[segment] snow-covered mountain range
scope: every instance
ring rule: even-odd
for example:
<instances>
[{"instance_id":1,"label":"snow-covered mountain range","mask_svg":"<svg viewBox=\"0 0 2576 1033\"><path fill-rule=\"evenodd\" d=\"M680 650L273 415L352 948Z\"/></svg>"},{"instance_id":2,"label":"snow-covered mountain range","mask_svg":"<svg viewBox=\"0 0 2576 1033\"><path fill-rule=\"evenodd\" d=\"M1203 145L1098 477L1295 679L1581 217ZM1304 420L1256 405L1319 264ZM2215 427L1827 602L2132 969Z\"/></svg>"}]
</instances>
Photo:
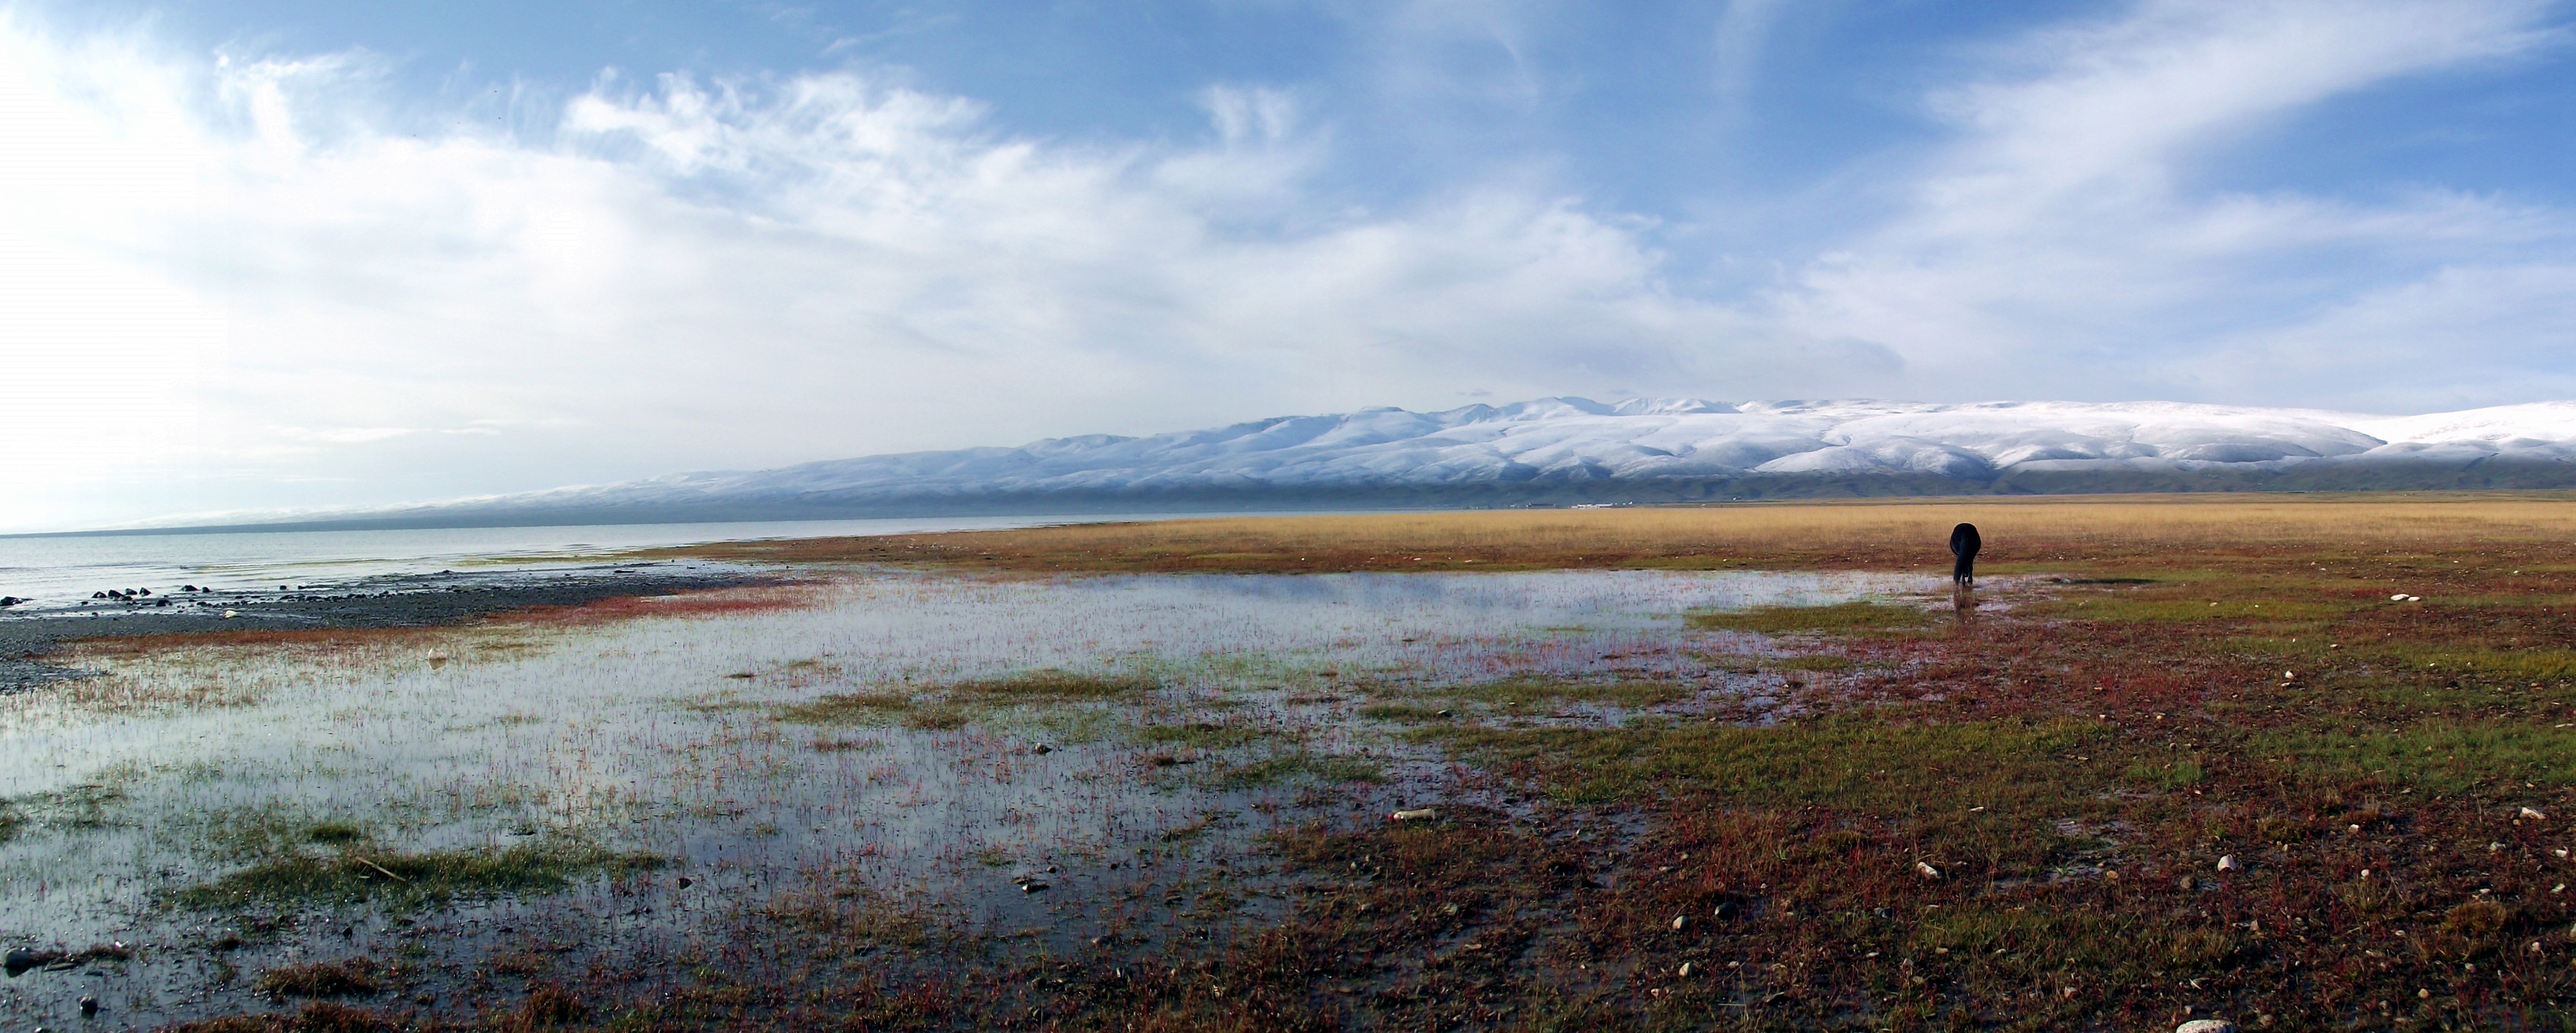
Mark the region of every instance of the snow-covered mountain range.
<instances>
[{"instance_id":1,"label":"snow-covered mountain range","mask_svg":"<svg viewBox=\"0 0 2576 1033\"><path fill-rule=\"evenodd\" d=\"M2544 402L2411 417L2165 403L1773 401L1630 400L1606 405L1577 397L1421 413L1385 407L1338 415L1285 417L1149 437L1087 436L1044 440L1023 446L871 456L750 472L695 473L349 515L373 521L627 520L1396 505L1509 505L1779 497L2121 491L2576 487L2576 402Z\"/></svg>"}]
</instances>

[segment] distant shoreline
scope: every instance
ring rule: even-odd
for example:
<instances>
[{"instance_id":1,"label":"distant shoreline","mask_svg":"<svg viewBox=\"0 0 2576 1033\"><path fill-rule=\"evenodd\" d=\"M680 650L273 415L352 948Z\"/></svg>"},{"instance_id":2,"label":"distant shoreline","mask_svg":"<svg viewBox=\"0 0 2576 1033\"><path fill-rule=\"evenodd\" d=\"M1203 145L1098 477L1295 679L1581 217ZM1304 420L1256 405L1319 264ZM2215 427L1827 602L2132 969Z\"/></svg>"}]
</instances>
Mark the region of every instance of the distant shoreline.
<instances>
[{"instance_id":1,"label":"distant shoreline","mask_svg":"<svg viewBox=\"0 0 2576 1033\"><path fill-rule=\"evenodd\" d=\"M2278 468L2213 466L2199 469L2009 469L1991 480L1968 480L1932 473L1821 473L1416 485L1385 484L1332 487L1206 487L916 494L811 493L720 501L550 507L520 503L491 507L462 504L392 508L374 514L303 520L0 534L0 539L169 535L907 519L1062 518L1067 522L1307 514L1570 508L1585 505L1683 506L1877 499L1888 501L2125 495L2341 494L2542 492L2576 490L2576 461L2495 458L2465 465L2397 460L2305 463Z\"/></svg>"},{"instance_id":2,"label":"distant shoreline","mask_svg":"<svg viewBox=\"0 0 2576 1033\"><path fill-rule=\"evenodd\" d=\"M616 599L785 583L788 577L727 566L692 568L663 564L640 563L565 571L519 571L389 576L324 590L168 596L173 605L117 605L84 612L0 616L0 695L83 674L44 660L65 645L82 641L159 636L209 636L267 631L359 631L452 626L487 617L536 608L580 606Z\"/></svg>"}]
</instances>

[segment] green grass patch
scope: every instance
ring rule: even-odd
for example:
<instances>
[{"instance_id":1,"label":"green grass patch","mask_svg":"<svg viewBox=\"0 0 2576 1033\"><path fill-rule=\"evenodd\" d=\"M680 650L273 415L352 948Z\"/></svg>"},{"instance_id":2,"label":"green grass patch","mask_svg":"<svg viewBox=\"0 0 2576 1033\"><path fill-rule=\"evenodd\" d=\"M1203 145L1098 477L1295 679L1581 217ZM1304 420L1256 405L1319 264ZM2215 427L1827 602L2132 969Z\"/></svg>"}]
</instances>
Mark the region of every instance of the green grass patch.
<instances>
[{"instance_id":1,"label":"green grass patch","mask_svg":"<svg viewBox=\"0 0 2576 1033\"><path fill-rule=\"evenodd\" d=\"M1055 669L1046 669L1003 679L968 682L949 687L956 697L1000 703L1046 702L1123 699L1151 692L1159 687L1153 680L1138 677L1083 674Z\"/></svg>"},{"instance_id":2,"label":"green grass patch","mask_svg":"<svg viewBox=\"0 0 2576 1033\"><path fill-rule=\"evenodd\" d=\"M1596 682L1574 682L1539 679L1515 679L1440 691L1439 695L1464 701L1495 705L1542 707L1573 703L1586 703L1635 709L1683 700L1695 696L1695 690L1677 684L1640 681Z\"/></svg>"},{"instance_id":3,"label":"green grass patch","mask_svg":"<svg viewBox=\"0 0 2576 1033\"><path fill-rule=\"evenodd\" d=\"M294 855L272 859L216 880L180 891L174 899L183 906L201 909L227 908L254 902L285 904L334 905L384 900L413 905L457 898L556 892L569 886L575 878L601 873L616 875L660 867L665 860L649 853L612 851L585 843L567 841L519 845L496 851L471 850L418 853L348 851L334 856Z\"/></svg>"},{"instance_id":4,"label":"green grass patch","mask_svg":"<svg viewBox=\"0 0 2576 1033\"><path fill-rule=\"evenodd\" d=\"M274 997L325 998L347 996L371 996L386 989L386 973L370 959L359 958L343 963L329 962L287 966L265 972L254 981L254 989L262 994Z\"/></svg>"},{"instance_id":5,"label":"green grass patch","mask_svg":"<svg viewBox=\"0 0 2576 1033\"><path fill-rule=\"evenodd\" d=\"M2167 761L2160 764L2142 761L2129 767L2124 773L2124 778L2133 783L2163 791L2175 791L2199 785L2206 780L2207 774L2196 760Z\"/></svg>"},{"instance_id":6,"label":"green grass patch","mask_svg":"<svg viewBox=\"0 0 2576 1033\"><path fill-rule=\"evenodd\" d=\"M1297 753L1221 768L1208 781L1214 788L1232 790L1246 789L1298 781L1308 781L1326 784L1363 783L1382 783L1387 779L1382 765L1374 759L1358 756Z\"/></svg>"},{"instance_id":7,"label":"green grass patch","mask_svg":"<svg viewBox=\"0 0 2576 1033\"><path fill-rule=\"evenodd\" d=\"M2258 737L2246 748L2259 757L2290 758L2307 777L2344 782L2371 782L2447 794L2495 784L2576 785L2576 730L2501 723L2432 720L2394 729L2349 731L2285 731Z\"/></svg>"},{"instance_id":8,"label":"green grass patch","mask_svg":"<svg viewBox=\"0 0 2576 1033\"><path fill-rule=\"evenodd\" d=\"M917 708L905 714L901 723L908 728L924 731L949 731L962 728L970 722L971 716L966 708L953 704L937 704Z\"/></svg>"},{"instance_id":9,"label":"green grass patch","mask_svg":"<svg viewBox=\"0 0 2576 1033\"><path fill-rule=\"evenodd\" d=\"M811 702L783 707L776 712L777 719L792 723L819 725L883 725L896 723L914 710L916 705L912 694L896 691L874 691L862 693L829 695Z\"/></svg>"},{"instance_id":10,"label":"green grass patch","mask_svg":"<svg viewBox=\"0 0 2576 1033\"><path fill-rule=\"evenodd\" d=\"M1533 769L1559 798L1582 803L1633 801L1660 795L1725 797L1730 803L1765 806L1819 805L1905 815L1976 804L1995 808L2092 792L2100 776L2060 755L2109 743L2116 734L2109 726L2084 721L1971 723L1893 727L1856 717L1817 723L1764 728L1694 725L1635 726L1615 729L1540 729L1432 728L1410 733L1418 739L1439 742L1482 762Z\"/></svg>"},{"instance_id":11,"label":"green grass patch","mask_svg":"<svg viewBox=\"0 0 2576 1033\"><path fill-rule=\"evenodd\" d=\"M1947 953L1973 959L1984 975L2043 980L2071 968L2121 982L2143 982L2161 972L2199 972L2219 967L2246 946L2232 933L2141 920L2135 916L2084 909L2057 911L1971 905L1927 913L1915 928L1909 945L1923 954Z\"/></svg>"},{"instance_id":12,"label":"green grass patch","mask_svg":"<svg viewBox=\"0 0 2576 1033\"><path fill-rule=\"evenodd\" d=\"M1801 607L1764 607L1750 610L1690 614L1688 624L1700 629L1741 631L1768 634L1811 633L1844 634L1887 634L1926 630L1936 622L1933 614L1919 607L1864 601L1825 606Z\"/></svg>"},{"instance_id":13,"label":"green grass patch","mask_svg":"<svg viewBox=\"0 0 2576 1033\"><path fill-rule=\"evenodd\" d=\"M1426 723L1451 720L1442 710L1412 704L1392 703L1379 703L1361 707L1357 714L1365 719L1412 724Z\"/></svg>"},{"instance_id":14,"label":"green grass patch","mask_svg":"<svg viewBox=\"0 0 2576 1033\"><path fill-rule=\"evenodd\" d=\"M1195 722L1186 724L1156 724L1140 726L1134 735L1138 742L1151 745L1170 745L1212 750L1238 747L1279 738L1291 734L1282 730L1239 724L1225 724L1206 722Z\"/></svg>"},{"instance_id":15,"label":"green grass patch","mask_svg":"<svg viewBox=\"0 0 2576 1033\"><path fill-rule=\"evenodd\" d=\"M368 838L364 828L351 823L336 821L325 821L312 824L304 829L303 837L307 842L329 845L342 845L358 842Z\"/></svg>"},{"instance_id":16,"label":"green grass patch","mask_svg":"<svg viewBox=\"0 0 2576 1033\"><path fill-rule=\"evenodd\" d=\"M2398 672L2428 672L2449 676L2472 675L2529 681L2576 677L2576 651L2544 648L2524 650L2508 649L2465 649L2430 645L2420 648L2381 646L2353 651L2357 656Z\"/></svg>"},{"instance_id":17,"label":"green grass patch","mask_svg":"<svg viewBox=\"0 0 2576 1033\"><path fill-rule=\"evenodd\" d=\"M2274 600L2265 601L2137 598L2093 596L2048 604L2035 610L2039 615L2108 623L2173 623L2212 620L2294 622L2310 623L2340 620L2359 609L2352 604Z\"/></svg>"}]
</instances>

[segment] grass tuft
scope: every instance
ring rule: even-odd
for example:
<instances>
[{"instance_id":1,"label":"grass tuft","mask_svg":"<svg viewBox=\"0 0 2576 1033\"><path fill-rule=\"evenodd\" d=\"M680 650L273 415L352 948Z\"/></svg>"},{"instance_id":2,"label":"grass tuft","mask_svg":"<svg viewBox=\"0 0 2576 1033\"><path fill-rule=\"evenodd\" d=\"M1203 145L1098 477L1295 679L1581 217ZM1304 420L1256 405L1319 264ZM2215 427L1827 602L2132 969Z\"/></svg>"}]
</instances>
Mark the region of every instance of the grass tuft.
<instances>
[{"instance_id":1,"label":"grass tuft","mask_svg":"<svg viewBox=\"0 0 2576 1033\"><path fill-rule=\"evenodd\" d=\"M1798 607L1764 607L1751 610L1692 614L1688 619L1691 626L1704 629L1755 632L1765 634L1827 633L1851 635L1874 633L1886 634L1918 631L1934 625L1934 615L1919 607L1862 601L1828 606Z\"/></svg>"},{"instance_id":2,"label":"grass tuft","mask_svg":"<svg viewBox=\"0 0 2576 1033\"><path fill-rule=\"evenodd\" d=\"M385 973L370 959L358 958L343 962L323 962L286 966L263 973L254 983L254 990L273 997L326 998L348 996L371 996L385 990Z\"/></svg>"},{"instance_id":3,"label":"grass tuft","mask_svg":"<svg viewBox=\"0 0 2576 1033\"><path fill-rule=\"evenodd\" d=\"M1237 790L1302 781L1331 785L1355 783L1378 784L1386 781L1385 769L1378 761L1365 757L1339 754L1321 755L1301 752L1220 768L1208 782L1217 789Z\"/></svg>"},{"instance_id":4,"label":"grass tuft","mask_svg":"<svg viewBox=\"0 0 2576 1033\"><path fill-rule=\"evenodd\" d=\"M995 703L1029 703L1127 699L1153 691L1159 686L1151 680L1133 677L1084 674L1054 669L1046 669L1003 679L968 682L953 686L950 691L957 697Z\"/></svg>"},{"instance_id":5,"label":"grass tuft","mask_svg":"<svg viewBox=\"0 0 2576 1033\"><path fill-rule=\"evenodd\" d=\"M251 902L302 904L352 904L384 899L411 906L456 898L556 892L568 887L575 878L601 873L620 875L662 866L665 859L649 853L617 852L576 841L518 845L498 851L450 851L411 854L350 852L330 857L298 855L272 859L214 881L180 891L175 900L184 906L201 909L230 907Z\"/></svg>"},{"instance_id":6,"label":"grass tuft","mask_svg":"<svg viewBox=\"0 0 2576 1033\"><path fill-rule=\"evenodd\" d=\"M780 720L792 723L815 725L880 725L896 723L916 708L912 694L896 691L873 691L863 693L828 695L812 702L781 707L775 716Z\"/></svg>"}]
</instances>

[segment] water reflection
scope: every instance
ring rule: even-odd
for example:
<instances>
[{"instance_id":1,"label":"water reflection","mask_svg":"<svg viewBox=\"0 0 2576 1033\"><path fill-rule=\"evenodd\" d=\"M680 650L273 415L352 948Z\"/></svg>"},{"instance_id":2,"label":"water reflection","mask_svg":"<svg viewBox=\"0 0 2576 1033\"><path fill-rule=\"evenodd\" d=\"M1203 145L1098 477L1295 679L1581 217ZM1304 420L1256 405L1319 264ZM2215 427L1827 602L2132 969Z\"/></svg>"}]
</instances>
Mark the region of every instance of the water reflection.
<instances>
[{"instance_id":1,"label":"water reflection","mask_svg":"<svg viewBox=\"0 0 2576 1033\"><path fill-rule=\"evenodd\" d=\"M203 915L167 905L168 894L250 864L240 831L346 822L380 849L412 852L570 839L673 857L680 866L639 886L594 881L541 901L468 903L444 914L440 965L465 966L499 937L497 913L557 926L608 963L718 935L753 903L822 872L925 907L967 930L1039 928L1048 943L1169 920L1165 910L1117 895L1168 891L1242 859L1266 830L1313 819L1312 776L1228 782L1226 774L1318 756L1366 757L1389 781L1348 791L1368 811L1434 791L1446 776L1438 759L1356 716L1370 696L1509 678L1651 678L1713 691L1750 685L1710 655L1763 648L1748 636L1688 630L1686 612L1932 593L1939 579L1888 574L1588 572L1469 575L1175 576L1041 580L872 573L833 586L821 607L719 618L653 619L568 631L504 626L356 645L183 650L91 662L105 677L0 700L0 787L21 827L0 845L0 928L71 946L120 939L172 944L116 976L134 1023L182 1017L215 988L216 958L190 946L238 915ZM1166 686L1141 698L979 710L960 726L908 728L899 720L820 728L779 722L777 707L858 692L915 693L1042 669L1138 676ZM248 965L314 951L393 949L382 915L340 920L338 941L287 935L227 962ZM45 1015L55 988L100 982L62 979L7 987L0 1014ZM1200 749L1154 745L1145 727L1221 727L1229 738ZM1031 894L1007 877L1052 868L1053 891Z\"/></svg>"}]
</instances>

